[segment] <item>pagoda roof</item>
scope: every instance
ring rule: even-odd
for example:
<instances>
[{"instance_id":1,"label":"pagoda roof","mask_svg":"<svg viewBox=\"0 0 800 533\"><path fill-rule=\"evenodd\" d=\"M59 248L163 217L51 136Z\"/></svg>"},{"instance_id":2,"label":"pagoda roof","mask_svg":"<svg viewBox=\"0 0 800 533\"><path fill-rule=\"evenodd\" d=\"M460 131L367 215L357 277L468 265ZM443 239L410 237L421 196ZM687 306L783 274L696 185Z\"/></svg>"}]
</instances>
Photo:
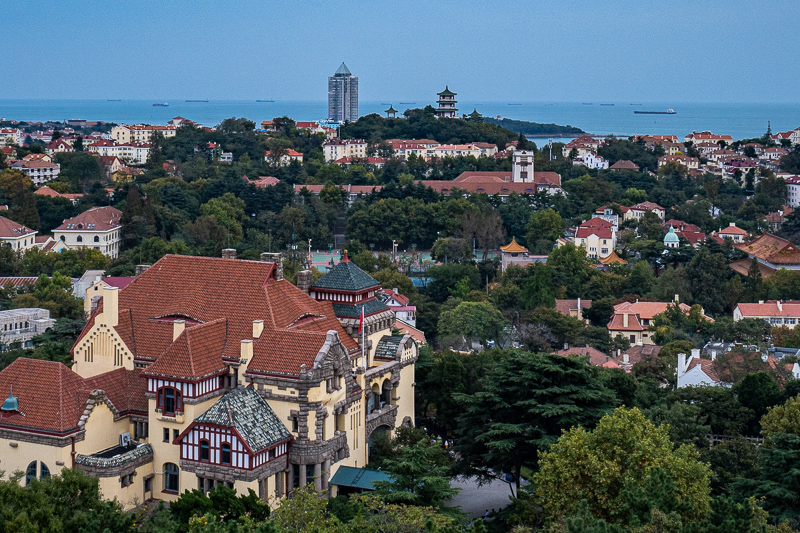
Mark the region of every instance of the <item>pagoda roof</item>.
<instances>
[{"instance_id":1,"label":"pagoda roof","mask_svg":"<svg viewBox=\"0 0 800 533\"><path fill-rule=\"evenodd\" d=\"M381 286L379 282L349 260L345 254L341 262L337 264L318 280L311 285L315 288L344 291L361 291L369 288Z\"/></svg>"},{"instance_id":2,"label":"pagoda roof","mask_svg":"<svg viewBox=\"0 0 800 533\"><path fill-rule=\"evenodd\" d=\"M598 261L603 264L606 265L618 264L623 265L627 264L627 262L618 256L614 250L609 255L603 258L599 258Z\"/></svg>"},{"instance_id":3,"label":"pagoda roof","mask_svg":"<svg viewBox=\"0 0 800 533\"><path fill-rule=\"evenodd\" d=\"M512 241L507 245L501 246L501 250L505 252L514 253L528 252L527 248L518 244L515 239L515 237L512 237Z\"/></svg>"},{"instance_id":4,"label":"pagoda roof","mask_svg":"<svg viewBox=\"0 0 800 533\"><path fill-rule=\"evenodd\" d=\"M385 111L387 113L395 113L399 112L397 110L393 108L393 105L390 105L390 108Z\"/></svg>"},{"instance_id":5,"label":"pagoda roof","mask_svg":"<svg viewBox=\"0 0 800 533\"><path fill-rule=\"evenodd\" d=\"M449 86L446 86L445 90L436 94L439 96L455 96L458 94L449 90Z\"/></svg>"},{"instance_id":6,"label":"pagoda roof","mask_svg":"<svg viewBox=\"0 0 800 533\"><path fill-rule=\"evenodd\" d=\"M361 315L361 308L364 307L364 316L370 316L377 313L390 310L391 308L382 302L376 299L365 300L363 304L355 304L333 303L334 312L337 317L342 318L359 318Z\"/></svg>"}]
</instances>

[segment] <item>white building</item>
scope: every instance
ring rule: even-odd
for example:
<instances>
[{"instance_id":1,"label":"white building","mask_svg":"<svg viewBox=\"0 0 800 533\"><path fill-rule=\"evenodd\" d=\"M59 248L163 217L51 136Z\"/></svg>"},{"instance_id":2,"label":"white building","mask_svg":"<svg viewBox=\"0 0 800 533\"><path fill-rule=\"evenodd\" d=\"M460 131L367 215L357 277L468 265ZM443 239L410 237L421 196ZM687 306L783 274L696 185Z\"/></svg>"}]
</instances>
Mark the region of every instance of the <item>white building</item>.
<instances>
[{"instance_id":1,"label":"white building","mask_svg":"<svg viewBox=\"0 0 800 533\"><path fill-rule=\"evenodd\" d=\"M784 177L787 187L787 206L794 207L800 206L800 176L794 175Z\"/></svg>"},{"instance_id":2,"label":"white building","mask_svg":"<svg viewBox=\"0 0 800 533\"><path fill-rule=\"evenodd\" d=\"M368 146L367 142L362 139L334 139L326 141L323 145L323 149L326 162L330 163L342 158L347 158L362 159L367 157L367 150Z\"/></svg>"},{"instance_id":3,"label":"white building","mask_svg":"<svg viewBox=\"0 0 800 533\"><path fill-rule=\"evenodd\" d=\"M581 165L585 166L590 169L608 169L609 165L608 161L594 153L590 152L580 156L576 157L573 161L573 165Z\"/></svg>"},{"instance_id":4,"label":"white building","mask_svg":"<svg viewBox=\"0 0 800 533\"><path fill-rule=\"evenodd\" d=\"M114 207L96 207L88 210L70 219L64 220L63 224L53 230L54 237L63 242L71 249L85 247L93 248L112 258L118 257L120 247L122 226L120 221L122 212Z\"/></svg>"},{"instance_id":5,"label":"white building","mask_svg":"<svg viewBox=\"0 0 800 533\"><path fill-rule=\"evenodd\" d=\"M50 318L50 311L46 309L34 308L20 308L0 312L0 350L6 350L18 347L25 348L33 348L31 340L34 336L42 334L54 324L55 320Z\"/></svg>"},{"instance_id":6,"label":"white building","mask_svg":"<svg viewBox=\"0 0 800 533\"><path fill-rule=\"evenodd\" d=\"M0 145L6 145L10 144L21 145L23 138L23 134L21 130L13 128L0 128Z\"/></svg>"},{"instance_id":7,"label":"white building","mask_svg":"<svg viewBox=\"0 0 800 533\"><path fill-rule=\"evenodd\" d=\"M534 181L534 152L530 151L522 151L518 150L513 152L512 159L512 181L519 183L528 183Z\"/></svg>"},{"instance_id":8,"label":"white building","mask_svg":"<svg viewBox=\"0 0 800 533\"><path fill-rule=\"evenodd\" d=\"M88 146L87 151L95 152L102 156L106 156L117 157L127 163L134 164L145 164L149 156L151 145L144 143L117 143L109 141L99 141Z\"/></svg>"},{"instance_id":9,"label":"white building","mask_svg":"<svg viewBox=\"0 0 800 533\"><path fill-rule=\"evenodd\" d=\"M22 160L10 165L10 168L21 171L29 177L33 183L37 186L57 178L60 173L60 164L49 162L42 160L36 160L26 161Z\"/></svg>"},{"instance_id":10,"label":"white building","mask_svg":"<svg viewBox=\"0 0 800 533\"><path fill-rule=\"evenodd\" d=\"M395 314L396 318L416 328L416 306L409 305L409 298L399 293L398 288L392 289L380 289L379 296L383 303L390 307Z\"/></svg>"},{"instance_id":11,"label":"white building","mask_svg":"<svg viewBox=\"0 0 800 533\"><path fill-rule=\"evenodd\" d=\"M166 138L175 136L177 131L177 126L173 125L162 126L158 125L147 125L143 124L133 125L126 125L122 124L112 128L111 132L111 136L114 141L119 144L142 143L150 143L153 133L157 132Z\"/></svg>"},{"instance_id":12,"label":"white building","mask_svg":"<svg viewBox=\"0 0 800 533\"><path fill-rule=\"evenodd\" d=\"M35 236L37 232L21 224L15 222L5 217L0 216L0 245L9 247L18 252L22 252L36 246L35 241Z\"/></svg>"},{"instance_id":13,"label":"white building","mask_svg":"<svg viewBox=\"0 0 800 533\"><path fill-rule=\"evenodd\" d=\"M733 311L733 321L739 321L746 318L762 319L774 326L785 326L793 330L800 320L800 301L792 301L772 300L764 301L762 300L757 303L741 303L737 304Z\"/></svg>"}]
</instances>

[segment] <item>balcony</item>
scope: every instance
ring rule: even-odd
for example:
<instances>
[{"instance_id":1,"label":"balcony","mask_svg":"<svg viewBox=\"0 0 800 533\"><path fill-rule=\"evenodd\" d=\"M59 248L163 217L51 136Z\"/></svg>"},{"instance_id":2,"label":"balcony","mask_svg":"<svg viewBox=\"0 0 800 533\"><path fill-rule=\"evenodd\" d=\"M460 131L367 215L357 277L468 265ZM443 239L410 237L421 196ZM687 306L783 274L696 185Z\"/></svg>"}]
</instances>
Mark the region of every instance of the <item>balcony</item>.
<instances>
[{"instance_id":1,"label":"balcony","mask_svg":"<svg viewBox=\"0 0 800 533\"><path fill-rule=\"evenodd\" d=\"M150 444L133 442L128 445L118 445L91 455L77 454L76 459L76 466L82 470L96 477L112 477L130 473L140 466L153 461L153 450Z\"/></svg>"}]
</instances>

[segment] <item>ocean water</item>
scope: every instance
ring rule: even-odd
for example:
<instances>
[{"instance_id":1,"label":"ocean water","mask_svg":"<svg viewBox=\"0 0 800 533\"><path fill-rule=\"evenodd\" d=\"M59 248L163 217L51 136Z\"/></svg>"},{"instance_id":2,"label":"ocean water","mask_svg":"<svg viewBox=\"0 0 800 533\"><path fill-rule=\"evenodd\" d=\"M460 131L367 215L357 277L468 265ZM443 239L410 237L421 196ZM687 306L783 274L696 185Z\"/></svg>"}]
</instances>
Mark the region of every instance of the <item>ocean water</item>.
<instances>
[{"instance_id":1,"label":"ocean water","mask_svg":"<svg viewBox=\"0 0 800 533\"><path fill-rule=\"evenodd\" d=\"M766 130L769 121L773 132L790 130L800 127L800 103L776 104L742 103L692 103L594 102L492 102L458 102L460 112L467 113L475 109L487 116L575 126L593 134L627 136L638 134L674 134L682 137L691 132L707 130L722 134L730 134L735 139L761 136ZM164 124L175 116L182 116L208 126L214 126L227 117L245 117L259 124L263 120L285 115L298 120L320 120L327 116L327 103L323 101L283 101L269 102L212 100L208 102L169 101L169 107L153 107L153 100L18 100L0 99L0 118L33 121L78 119L97 120L120 123L141 123ZM390 103L401 112L408 108L422 107L433 102L419 100L413 103L382 101L361 101L360 114L383 113ZM677 112L673 115L634 114L634 110L665 110L671 108Z\"/></svg>"}]
</instances>

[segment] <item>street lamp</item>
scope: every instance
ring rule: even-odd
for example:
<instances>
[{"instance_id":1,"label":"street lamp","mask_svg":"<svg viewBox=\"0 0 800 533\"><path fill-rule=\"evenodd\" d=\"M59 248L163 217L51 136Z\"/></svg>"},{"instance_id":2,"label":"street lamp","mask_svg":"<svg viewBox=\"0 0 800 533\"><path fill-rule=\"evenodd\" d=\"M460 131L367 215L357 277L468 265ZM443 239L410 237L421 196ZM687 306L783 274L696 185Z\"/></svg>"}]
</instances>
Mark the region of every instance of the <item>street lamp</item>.
<instances>
[{"instance_id":1,"label":"street lamp","mask_svg":"<svg viewBox=\"0 0 800 533\"><path fill-rule=\"evenodd\" d=\"M396 251L395 251L397 246L396 241L395 239L392 239L392 259L395 263L396 261Z\"/></svg>"},{"instance_id":2,"label":"street lamp","mask_svg":"<svg viewBox=\"0 0 800 533\"><path fill-rule=\"evenodd\" d=\"M308 240L308 264L309 268L311 267L313 262L312 260L312 256L311 247L312 240L310 237Z\"/></svg>"}]
</instances>

